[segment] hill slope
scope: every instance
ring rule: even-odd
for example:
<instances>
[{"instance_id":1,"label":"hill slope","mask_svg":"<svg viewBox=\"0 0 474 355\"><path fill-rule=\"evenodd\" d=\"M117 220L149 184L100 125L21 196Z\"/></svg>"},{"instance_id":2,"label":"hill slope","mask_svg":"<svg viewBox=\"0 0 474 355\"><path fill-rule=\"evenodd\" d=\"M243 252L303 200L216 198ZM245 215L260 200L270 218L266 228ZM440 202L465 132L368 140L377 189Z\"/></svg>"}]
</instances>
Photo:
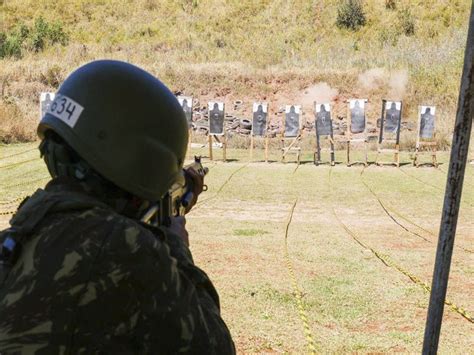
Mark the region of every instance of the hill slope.
<instances>
[{"instance_id":1,"label":"hill slope","mask_svg":"<svg viewBox=\"0 0 474 355\"><path fill-rule=\"evenodd\" d=\"M0 58L0 81L2 85L0 107L0 140L34 138L34 127L38 118L38 91L55 90L58 83L76 66L97 58L114 58L130 61L151 71L172 88L205 99L218 96L230 102L237 98L247 101L264 98L278 106L289 100L302 100L305 109L310 110L313 99L325 99L332 92L339 94L329 98L341 103L350 96L369 97L373 104L369 115L376 117L380 98L404 99L406 117L414 120L418 103L438 104L444 132L452 120L457 98L470 4L470 0L387 1L396 4L394 9L387 8L385 1L369 0L364 2L366 25L357 32L340 29L335 25L340 1L229 0L133 1L64 1L50 1L2 0L0 29L7 34L15 33L22 23L31 29L39 18L61 27L69 38L66 45L54 44L36 53L27 42L22 51L22 58ZM332 91L312 92L311 87L321 81L326 82ZM414 25L414 34L406 36L406 23Z\"/></svg>"}]
</instances>

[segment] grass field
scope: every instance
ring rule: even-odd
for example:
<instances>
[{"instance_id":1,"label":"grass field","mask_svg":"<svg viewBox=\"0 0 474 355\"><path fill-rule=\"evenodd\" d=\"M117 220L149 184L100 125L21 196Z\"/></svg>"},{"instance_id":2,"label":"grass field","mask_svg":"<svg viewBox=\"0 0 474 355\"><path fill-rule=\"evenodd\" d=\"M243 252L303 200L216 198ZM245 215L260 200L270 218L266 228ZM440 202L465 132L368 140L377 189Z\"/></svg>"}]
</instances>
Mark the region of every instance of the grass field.
<instances>
[{"instance_id":1,"label":"grass field","mask_svg":"<svg viewBox=\"0 0 474 355\"><path fill-rule=\"evenodd\" d=\"M345 164L313 166L309 152L303 154L304 164L248 162L248 150L228 150L228 156L233 162L204 162L210 169L206 182L210 187L187 217L191 246L196 263L209 274L220 294L223 316L229 326L240 353L258 353L275 352L306 353L311 342L318 353L360 352L365 353L394 352L420 352L429 296L422 283L430 285L446 178L448 154L443 152L439 157L442 164L439 169L420 168L404 165L400 168L370 166L364 169L359 166L347 168ZM467 169L448 292L448 299L468 312L465 317L446 305L440 345L440 353L464 353L472 351L474 344L474 240L474 168L471 164ZM5 203L45 185L47 173L35 149L37 143L0 146L0 211L12 210L18 202ZM0 227L6 227L9 216L0 216ZM408 154L403 153L401 162L410 162ZM343 161L344 152L337 152L338 161Z\"/></svg>"}]
</instances>

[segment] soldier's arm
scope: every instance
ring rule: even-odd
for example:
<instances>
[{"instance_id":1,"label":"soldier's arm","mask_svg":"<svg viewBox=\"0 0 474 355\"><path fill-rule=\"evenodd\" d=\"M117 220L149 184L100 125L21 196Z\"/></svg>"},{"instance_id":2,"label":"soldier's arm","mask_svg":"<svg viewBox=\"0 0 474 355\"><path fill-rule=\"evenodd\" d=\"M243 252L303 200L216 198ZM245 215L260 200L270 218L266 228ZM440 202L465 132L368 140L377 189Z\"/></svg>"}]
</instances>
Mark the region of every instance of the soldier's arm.
<instances>
[{"instance_id":1,"label":"soldier's arm","mask_svg":"<svg viewBox=\"0 0 474 355\"><path fill-rule=\"evenodd\" d=\"M115 240L122 239L128 247L129 258L123 268L131 271L128 279L131 289L137 290L135 294L139 307L139 319L136 324L136 335L142 338L145 352L158 353L189 351L200 353L215 353L224 354L236 352L228 329L220 315L218 295L206 274L194 265L188 248L179 237L170 232L161 235L152 233L141 226L123 228L123 237Z\"/></svg>"}]
</instances>

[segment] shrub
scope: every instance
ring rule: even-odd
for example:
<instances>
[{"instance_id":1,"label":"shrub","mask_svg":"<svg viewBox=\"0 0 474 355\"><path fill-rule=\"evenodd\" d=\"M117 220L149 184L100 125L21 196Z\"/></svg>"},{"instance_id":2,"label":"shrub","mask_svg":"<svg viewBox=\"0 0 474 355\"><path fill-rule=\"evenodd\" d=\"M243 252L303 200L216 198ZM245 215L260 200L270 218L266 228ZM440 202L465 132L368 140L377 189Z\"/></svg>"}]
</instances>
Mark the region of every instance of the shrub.
<instances>
[{"instance_id":1,"label":"shrub","mask_svg":"<svg viewBox=\"0 0 474 355\"><path fill-rule=\"evenodd\" d=\"M363 10L363 5L361 0L345 0L341 2L338 8L338 11L336 23L337 27L344 28L355 31L362 27L366 24L366 19L365 14Z\"/></svg>"},{"instance_id":2,"label":"shrub","mask_svg":"<svg viewBox=\"0 0 474 355\"><path fill-rule=\"evenodd\" d=\"M382 47L386 45L395 46L397 45L398 41L399 34L396 30L389 28L384 28L379 32L378 36L378 40L380 44Z\"/></svg>"},{"instance_id":3,"label":"shrub","mask_svg":"<svg viewBox=\"0 0 474 355\"><path fill-rule=\"evenodd\" d=\"M390 10L395 10L397 5L395 0L385 0L385 7Z\"/></svg>"},{"instance_id":4,"label":"shrub","mask_svg":"<svg viewBox=\"0 0 474 355\"><path fill-rule=\"evenodd\" d=\"M61 68L57 65L55 65L49 68L48 68L46 72L40 74L40 81L47 86L57 88L64 78L63 77Z\"/></svg>"},{"instance_id":5,"label":"shrub","mask_svg":"<svg viewBox=\"0 0 474 355\"><path fill-rule=\"evenodd\" d=\"M405 8L399 11L399 23L402 34L403 33L407 36L411 36L415 34L415 20L409 8Z\"/></svg>"},{"instance_id":6,"label":"shrub","mask_svg":"<svg viewBox=\"0 0 474 355\"><path fill-rule=\"evenodd\" d=\"M9 33L0 32L0 58L10 57L21 58L23 50L30 49L36 52L42 51L47 45L53 45L57 43L62 45L66 45L68 41L68 36L63 29L61 24L58 22L50 24L41 17L35 21L34 26L30 28L23 24L20 25L15 28Z\"/></svg>"}]
</instances>

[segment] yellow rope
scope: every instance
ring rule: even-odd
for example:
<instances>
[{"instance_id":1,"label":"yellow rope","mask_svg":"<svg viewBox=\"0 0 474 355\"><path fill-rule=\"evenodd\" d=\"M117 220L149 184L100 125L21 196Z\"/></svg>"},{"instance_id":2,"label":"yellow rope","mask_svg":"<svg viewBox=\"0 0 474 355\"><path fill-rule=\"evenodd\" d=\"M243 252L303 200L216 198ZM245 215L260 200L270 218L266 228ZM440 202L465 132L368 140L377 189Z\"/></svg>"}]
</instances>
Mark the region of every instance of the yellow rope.
<instances>
[{"instance_id":1,"label":"yellow rope","mask_svg":"<svg viewBox=\"0 0 474 355\"><path fill-rule=\"evenodd\" d=\"M285 242L284 247L286 264L288 269L291 280L293 291L295 297L298 310L298 313L303 325L303 328L307 343L307 346L310 354L316 354L315 342L313 338L309 324L308 318L306 314L302 300L302 293L298 285L293 266L289 255L288 244L288 234L293 215L297 202L297 200L295 200L290 211L286 224L285 235Z\"/></svg>"},{"instance_id":2,"label":"yellow rope","mask_svg":"<svg viewBox=\"0 0 474 355\"><path fill-rule=\"evenodd\" d=\"M426 292L431 293L431 287L426 283L416 276L396 263L387 255L382 254L364 243L360 239L353 231L348 228L346 224L339 218L333 204L332 209L334 216L346 232L361 246L365 249L369 250L381 261L386 265L395 269L401 273L406 276L413 282L417 285L423 288ZM459 314L467 320L472 323L474 323L474 318L463 308L457 305L453 302L446 298L444 303L449 306L453 311ZM329 172L329 186L330 192L332 192L331 177L331 169Z\"/></svg>"}]
</instances>

